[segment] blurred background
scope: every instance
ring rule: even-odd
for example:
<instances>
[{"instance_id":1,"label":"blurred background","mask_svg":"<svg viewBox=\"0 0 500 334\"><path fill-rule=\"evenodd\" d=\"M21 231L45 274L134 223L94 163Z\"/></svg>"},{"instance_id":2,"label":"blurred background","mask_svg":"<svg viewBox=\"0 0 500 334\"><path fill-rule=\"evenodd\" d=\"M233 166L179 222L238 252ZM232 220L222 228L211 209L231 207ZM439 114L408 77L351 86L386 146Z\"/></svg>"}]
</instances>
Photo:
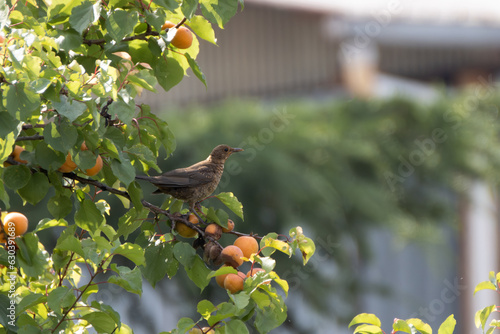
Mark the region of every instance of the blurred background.
<instances>
[{"instance_id":1,"label":"blurred background","mask_svg":"<svg viewBox=\"0 0 500 334\"><path fill-rule=\"evenodd\" d=\"M208 90L192 75L167 93L143 93L142 99L170 124L178 142L174 155L162 163L163 170L186 166L207 156L215 145L222 143L246 149L230 159L218 191L233 191L245 207L245 222L235 219L237 231L264 234L271 231L287 234L289 229L299 224L316 243L317 253L304 268L298 256L291 261L278 258L277 272L290 283L289 320L273 333L353 333L346 327L353 316L364 311L380 316L385 331L389 333L394 318L420 318L435 328L452 313L458 321L456 333L475 333L474 314L478 309L500 301L493 293L481 292L473 296L475 284L487 280L489 271L500 271L500 235L497 188L500 179L499 96L497 86L500 63L500 1L427 1L380 0L348 1L326 0L245 0L245 8L228 23L225 30L217 30L218 47L202 42L199 64L207 78ZM153 333L174 328L180 316L195 316L195 304L204 297L223 301L225 293L213 283L201 294L178 278L161 282L155 291L145 283L143 298L123 294L119 287L109 286L100 293L100 299L121 309L136 333ZM231 243L230 237L221 241Z\"/></svg>"}]
</instances>

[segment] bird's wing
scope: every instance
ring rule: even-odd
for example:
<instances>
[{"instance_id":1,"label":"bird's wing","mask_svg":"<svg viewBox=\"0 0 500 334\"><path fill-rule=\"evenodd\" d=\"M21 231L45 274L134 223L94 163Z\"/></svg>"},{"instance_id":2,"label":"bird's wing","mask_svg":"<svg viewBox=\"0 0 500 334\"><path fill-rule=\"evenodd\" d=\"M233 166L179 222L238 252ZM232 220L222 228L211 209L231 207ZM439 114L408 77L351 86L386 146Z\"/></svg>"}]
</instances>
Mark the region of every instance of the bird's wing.
<instances>
[{"instance_id":1,"label":"bird's wing","mask_svg":"<svg viewBox=\"0 0 500 334\"><path fill-rule=\"evenodd\" d=\"M155 185L162 187L192 187L202 185L208 183L212 180L211 175L210 169L206 166L197 166L197 168L192 168L191 167L175 169L164 173L161 176L155 177Z\"/></svg>"}]
</instances>

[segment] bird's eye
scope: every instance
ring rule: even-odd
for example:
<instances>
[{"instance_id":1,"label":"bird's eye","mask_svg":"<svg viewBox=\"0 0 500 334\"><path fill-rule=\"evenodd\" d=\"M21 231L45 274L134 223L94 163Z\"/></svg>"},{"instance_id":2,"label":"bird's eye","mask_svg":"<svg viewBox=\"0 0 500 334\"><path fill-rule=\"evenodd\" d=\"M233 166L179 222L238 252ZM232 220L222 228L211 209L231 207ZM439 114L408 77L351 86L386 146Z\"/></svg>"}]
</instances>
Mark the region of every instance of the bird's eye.
<instances>
[{"instance_id":1,"label":"bird's eye","mask_svg":"<svg viewBox=\"0 0 500 334\"><path fill-rule=\"evenodd\" d=\"M228 152L228 148L225 148L224 151L227 152Z\"/></svg>"}]
</instances>

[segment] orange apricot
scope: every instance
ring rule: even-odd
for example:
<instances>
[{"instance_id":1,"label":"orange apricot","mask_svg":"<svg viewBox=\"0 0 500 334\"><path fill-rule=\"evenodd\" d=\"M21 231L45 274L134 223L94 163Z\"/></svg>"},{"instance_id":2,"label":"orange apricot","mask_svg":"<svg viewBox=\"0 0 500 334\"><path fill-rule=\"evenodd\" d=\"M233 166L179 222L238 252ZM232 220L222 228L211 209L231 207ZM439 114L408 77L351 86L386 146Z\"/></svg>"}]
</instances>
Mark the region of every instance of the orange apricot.
<instances>
[{"instance_id":1,"label":"orange apricot","mask_svg":"<svg viewBox=\"0 0 500 334\"><path fill-rule=\"evenodd\" d=\"M16 144L12 153L13 159L18 162L25 164L29 162L28 161L21 159L20 156L21 152L25 151L26 150L22 147L17 145Z\"/></svg>"},{"instance_id":2,"label":"orange apricot","mask_svg":"<svg viewBox=\"0 0 500 334\"><path fill-rule=\"evenodd\" d=\"M5 234L9 236L18 236L22 235L27 232L28 226L28 221L27 217L23 214L18 212L10 212L4 217L3 222Z\"/></svg>"},{"instance_id":3,"label":"orange apricot","mask_svg":"<svg viewBox=\"0 0 500 334\"><path fill-rule=\"evenodd\" d=\"M249 258L250 258L251 254L258 253L259 249L258 241L254 238L249 236L240 236L234 241L233 245L234 245L241 249L242 252L244 257Z\"/></svg>"},{"instance_id":4,"label":"orange apricot","mask_svg":"<svg viewBox=\"0 0 500 334\"><path fill-rule=\"evenodd\" d=\"M58 170L64 173L68 173L71 172L77 168L77 167L76 163L74 163L71 157L70 153L68 153L66 157L66 159L64 163Z\"/></svg>"},{"instance_id":5,"label":"orange apricot","mask_svg":"<svg viewBox=\"0 0 500 334\"><path fill-rule=\"evenodd\" d=\"M88 169L86 169L85 174L89 176L93 176L99 173L101 170L103 166L103 161L100 155L98 155L96 159L96 163L95 164L92 168Z\"/></svg>"},{"instance_id":6,"label":"orange apricot","mask_svg":"<svg viewBox=\"0 0 500 334\"><path fill-rule=\"evenodd\" d=\"M230 232L234 230L235 224L231 219L228 219L227 228L222 228L222 232L225 233L226 233Z\"/></svg>"},{"instance_id":7,"label":"orange apricot","mask_svg":"<svg viewBox=\"0 0 500 334\"><path fill-rule=\"evenodd\" d=\"M225 247L222 251L221 256L222 261L226 264L231 266L235 268L239 266L243 263L243 258L242 260L243 254L241 250L241 249L236 246L232 245L230 245Z\"/></svg>"},{"instance_id":8,"label":"orange apricot","mask_svg":"<svg viewBox=\"0 0 500 334\"><path fill-rule=\"evenodd\" d=\"M174 230L178 232L177 233L183 237L188 238L193 238L197 236L197 231L189 227L185 224L181 222L176 222ZM188 221L195 225L199 223L198 219L194 214L190 214L188 218Z\"/></svg>"},{"instance_id":9,"label":"orange apricot","mask_svg":"<svg viewBox=\"0 0 500 334\"><path fill-rule=\"evenodd\" d=\"M212 223L206 227L205 232L206 235L211 237L216 240L218 240L221 238L222 232L222 228L218 224Z\"/></svg>"},{"instance_id":10,"label":"orange apricot","mask_svg":"<svg viewBox=\"0 0 500 334\"><path fill-rule=\"evenodd\" d=\"M228 274L224 280L224 288L229 291L233 294L243 290L244 285L244 281L247 277L242 272L238 272L238 274Z\"/></svg>"},{"instance_id":11,"label":"orange apricot","mask_svg":"<svg viewBox=\"0 0 500 334\"><path fill-rule=\"evenodd\" d=\"M180 49L185 49L189 48L192 44L193 40L193 36L191 31L187 28L184 26L180 26L177 30L177 31L174 37L171 41L171 44L176 47ZM173 23L169 21L167 21L162 25L162 30L166 30L166 29L174 27L176 24Z\"/></svg>"}]
</instances>

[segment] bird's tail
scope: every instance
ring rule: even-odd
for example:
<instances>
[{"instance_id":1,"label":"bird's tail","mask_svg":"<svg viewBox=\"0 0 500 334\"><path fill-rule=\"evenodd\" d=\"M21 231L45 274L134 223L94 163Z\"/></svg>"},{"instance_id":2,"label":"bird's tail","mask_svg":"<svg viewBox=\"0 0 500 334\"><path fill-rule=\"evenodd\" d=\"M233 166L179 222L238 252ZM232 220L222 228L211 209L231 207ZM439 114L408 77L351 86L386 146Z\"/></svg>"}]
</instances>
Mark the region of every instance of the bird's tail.
<instances>
[{"instance_id":1,"label":"bird's tail","mask_svg":"<svg viewBox=\"0 0 500 334\"><path fill-rule=\"evenodd\" d=\"M135 178L137 179L149 181L151 180L151 177L142 175L136 175Z\"/></svg>"}]
</instances>

